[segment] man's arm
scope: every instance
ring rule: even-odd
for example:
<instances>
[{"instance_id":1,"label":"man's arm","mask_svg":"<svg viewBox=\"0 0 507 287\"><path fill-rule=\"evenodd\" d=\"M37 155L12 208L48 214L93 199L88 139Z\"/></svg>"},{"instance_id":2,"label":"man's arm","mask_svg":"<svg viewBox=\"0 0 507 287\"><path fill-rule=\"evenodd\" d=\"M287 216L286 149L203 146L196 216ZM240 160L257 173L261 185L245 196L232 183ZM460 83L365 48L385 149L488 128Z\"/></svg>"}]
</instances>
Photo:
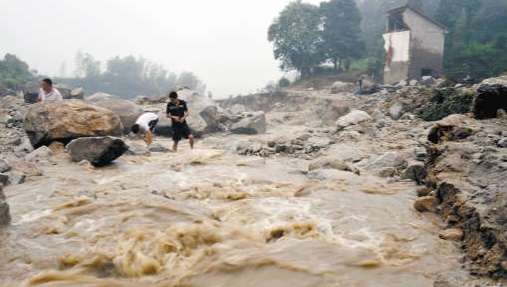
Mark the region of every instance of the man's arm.
<instances>
[{"instance_id":1,"label":"man's arm","mask_svg":"<svg viewBox=\"0 0 507 287\"><path fill-rule=\"evenodd\" d=\"M150 146L153 140L152 134L150 130L147 130L145 133L146 140L145 141L148 146Z\"/></svg>"}]
</instances>

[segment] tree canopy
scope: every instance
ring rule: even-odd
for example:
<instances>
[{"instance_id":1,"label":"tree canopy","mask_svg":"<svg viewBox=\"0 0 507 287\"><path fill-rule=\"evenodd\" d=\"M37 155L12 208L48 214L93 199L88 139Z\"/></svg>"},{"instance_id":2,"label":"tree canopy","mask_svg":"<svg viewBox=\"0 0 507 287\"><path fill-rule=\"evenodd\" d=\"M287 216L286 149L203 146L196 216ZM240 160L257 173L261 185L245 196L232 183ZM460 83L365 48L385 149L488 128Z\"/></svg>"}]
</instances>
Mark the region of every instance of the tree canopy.
<instances>
[{"instance_id":1,"label":"tree canopy","mask_svg":"<svg viewBox=\"0 0 507 287\"><path fill-rule=\"evenodd\" d=\"M311 4L303 3L299 0L288 4L285 8L273 22L270 26L268 32L268 40L274 44L274 58L281 61L280 69L285 70L295 70L301 73L303 76L309 74L310 70L322 62L322 58L319 54L319 46L321 42L319 29L321 21L318 7Z\"/></svg>"},{"instance_id":2,"label":"tree canopy","mask_svg":"<svg viewBox=\"0 0 507 287\"><path fill-rule=\"evenodd\" d=\"M360 38L360 28L361 16L354 0L334 0L322 3L318 6L302 2L298 0L287 5L270 26L268 32L268 40L273 43L275 59L282 61L280 67L284 71L294 70L300 73L303 77L309 75L313 69L325 62L332 62L336 70L343 63L362 56L364 46Z\"/></svg>"},{"instance_id":3,"label":"tree canopy","mask_svg":"<svg viewBox=\"0 0 507 287\"><path fill-rule=\"evenodd\" d=\"M337 65L352 59L356 59L362 56L364 49L364 43L360 40L361 27L360 29L361 20L361 16L354 0L331 0L328 2L320 2L320 13L323 21L322 40L322 52L327 60L331 61L334 65L336 71Z\"/></svg>"},{"instance_id":4,"label":"tree canopy","mask_svg":"<svg viewBox=\"0 0 507 287\"><path fill-rule=\"evenodd\" d=\"M96 61L92 55L87 53L83 53L79 51L76 55L75 60L75 64L76 68L74 72L75 77L71 78L57 78L56 81L68 84L72 86L82 86L89 95L98 92L103 92L118 95L125 98L132 98L138 95L149 95L166 93L177 86L183 85L200 92L204 94L206 87L198 77L191 72L182 72L180 75L170 72L161 65L150 61L142 57L127 56L122 58L118 56L112 58L106 61L104 69L100 61Z\"/></svg>"},{"instance_id":5,"label":"tree canopy","mask_svg":"<svg viewBox=\"0 0 507 287\"><path fill-rule=\"evenodd\" d=\"M0 60L0 91L5 89L9 89L18 90L22 88L25 82L33 79L34 77L31 72L30 73L28 64L24 62L14 55L10 54L6 54L3 60Z\"/></svg>"}]
</instances>

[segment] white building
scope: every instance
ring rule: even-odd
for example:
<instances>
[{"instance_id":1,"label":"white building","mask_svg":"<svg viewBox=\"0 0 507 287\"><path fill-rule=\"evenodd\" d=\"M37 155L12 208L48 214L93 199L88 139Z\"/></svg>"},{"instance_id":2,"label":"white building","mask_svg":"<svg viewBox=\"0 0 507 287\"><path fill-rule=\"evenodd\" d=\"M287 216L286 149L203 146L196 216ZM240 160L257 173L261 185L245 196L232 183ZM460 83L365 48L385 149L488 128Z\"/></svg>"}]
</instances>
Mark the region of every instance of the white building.
<instances>
[{"instance_id":1,"label":"white building","mask_svg":"<svg viewBox=\"0 0 507 287\"><path fill-rule=\"evenodd\" d=\"M384 74L384 84L393 84L403 80L408 80L430 75L435 77L442 73L443 67L444 46L447 29L446 27L416 8L407 4L408 5L391 10L386 13L387 21L387 27L386 32L383 36L385 41L385 48L387 53Z\"/></svg>"}]
</instances>

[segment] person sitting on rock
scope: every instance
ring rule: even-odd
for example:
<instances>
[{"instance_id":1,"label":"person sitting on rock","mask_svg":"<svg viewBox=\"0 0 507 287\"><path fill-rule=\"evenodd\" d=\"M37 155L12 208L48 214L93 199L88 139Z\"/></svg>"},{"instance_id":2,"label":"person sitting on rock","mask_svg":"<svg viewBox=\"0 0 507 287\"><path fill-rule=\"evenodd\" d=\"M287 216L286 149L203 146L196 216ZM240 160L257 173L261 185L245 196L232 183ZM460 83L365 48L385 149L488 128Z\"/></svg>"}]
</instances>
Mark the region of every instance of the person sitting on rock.
<instances>
[{"instance_id":1,"label":"person sitting on rock","mask_svg":"<svg viewBox=\"0 0 507 287\"><path fill-rule=\"evenodd\" d=\"M51 79L47 78L42 80L41 84L41 88L39 91L38 97L36 101L36 102L47 101L58 101L63 100L63 98L59 91L55 88L53 88L53 84Z\"/></svg>"},{"instance_id":2,"label":"person sitting on rock","mask_svg":"<svg viewBox=\"0 0 507 287\"><path fill-rule=\"evenodd\" d=\"M185 101L178 99L178 94L174 91L169 94L170 101L167 106L166 112L166 116L172 120L172 127L173 151L177 151L178 142L180 141L182 137L189 139L190 148L193 148L194 140L194 136L191 134L189 126L187 124L186 119L189 115L188 109Z\"/></svg>"},{"instance_id":3,"label":"person sitting on rock","mask_svg":"<svg viewBox=\"0 0 507 287\"><path fill-rule=\"evenodd\" d=\"M149 112L143 114L137 119L135 124L131 128L132 132L140 138L146 142L147 146L150 146L153 141L152 131L154 131L155 127L158 122L158 116L154 113Z\"/></svg>"}]
</instances>

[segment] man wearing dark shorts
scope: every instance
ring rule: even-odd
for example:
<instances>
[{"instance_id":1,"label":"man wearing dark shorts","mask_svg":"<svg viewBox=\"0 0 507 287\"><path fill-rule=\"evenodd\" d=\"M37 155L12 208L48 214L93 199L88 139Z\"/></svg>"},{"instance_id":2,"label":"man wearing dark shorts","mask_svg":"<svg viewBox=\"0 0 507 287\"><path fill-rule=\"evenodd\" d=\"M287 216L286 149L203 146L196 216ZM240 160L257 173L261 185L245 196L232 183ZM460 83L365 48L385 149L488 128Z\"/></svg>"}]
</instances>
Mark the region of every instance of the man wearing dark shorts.
<instances>
[{"instance_id":1,"label":"man wearing dark shorts","mask_svg":"<svg viewBox=\"0 0 507 287\"><path fill-rule=\"evenodd\" d=\"M173 151L177 151L178 142L183 138L188 138L189 140L190 148L193 148L194 140L194 136L191 134L189 126L187 124L186 119L189 115L188 109L185 101L178 99L178 96L176 92L171 92L169 95L170 101L167 106L166 112L166 116L172 120L172 127Z\"/></svg>"}]
</instances>

